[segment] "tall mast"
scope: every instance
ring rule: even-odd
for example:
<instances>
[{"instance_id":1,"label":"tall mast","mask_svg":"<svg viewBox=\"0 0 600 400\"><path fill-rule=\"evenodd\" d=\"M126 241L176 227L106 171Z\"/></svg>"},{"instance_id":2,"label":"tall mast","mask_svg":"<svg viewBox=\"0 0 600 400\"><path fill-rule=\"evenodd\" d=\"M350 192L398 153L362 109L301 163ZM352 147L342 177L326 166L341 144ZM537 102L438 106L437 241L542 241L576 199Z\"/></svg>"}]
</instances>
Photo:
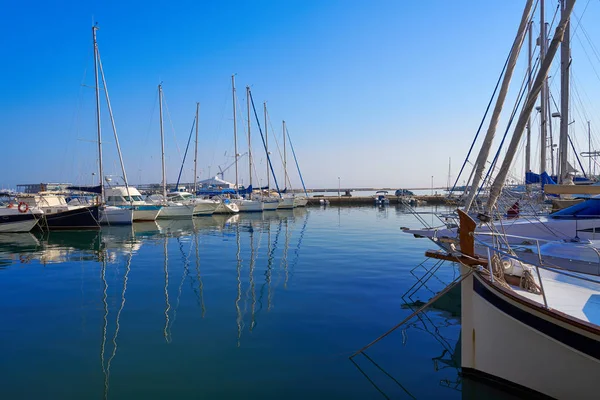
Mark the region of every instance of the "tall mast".
<instances>
[{"instance_id":1,"label":"tall mast","mask_svg":"<svg viewBox=\"0 0 600 400\"><path fill-rule=\"evenodd\" d=\"M568 145L569 105L569 78L570 56L570 23L567 24L561 45L561 100L559 148L559 184L566 178L567 171ZM573 0L563 0L561 3L561 14L564 13L568 3Z\"/></svg>"},{"instance_id":2,"label":"tall mast","mask_svg":"<svg viewBox=\"0 0 600 400\"><path fill-rule=\"evenodd\" d=\"M592 162L591 137L590 122L588 119L587 123L588 127L588 148L589 154L588 173L591 177L592 175Z\"/></svg>"},{"instance_id":3,"label":"tall mast","mask_svg":"<svg viewBox=\"0 0 600 400\"><path fill-rule=\"evenodd\" d=\"M517 33L512 46L506 70L491 118L490 123L475 165L475 172L468 197L465 203L465 211L468 211L472 205L482 179L486 164L497 128L499 120L508 91L512 77L525 35L527 24L532 6L533 0L528 0L525 6Z\"/></svg>"},{"instance_id":4,"label":"tall mast","mask_svg":"<svg viewBox=\"0 0 600 400\"><path fill-rule=\"evenodd\" d=\"M197 166L198 144L198 133L199 127L198 129L199 119L199 102L197 102L196 113L196 122L195 141L195 145L194 166L194 195L196 194L197 188Z\"/></svg>"},{"instance_id":5,"label":"tall mast","mask_svg":"<svg viewBox=\"0 0 600 400\"><path fill-rule=\"evenodd\" d=\"M530 21L528 28L528 53L527 84L527 92L529 93L531 90L531 84L532 62L532 47L533 21ZM531 171L531 116L529 116L527 123L526 145L525 156L525 172L527 173ZM526 187L529 189L529 186Z\"/></svg>"},{"instance_id":6,"label":"tall mast","mask_svg":"<svg viewBox=\"0 0 600 400\"><path fill-rule=\"evenodd\" d=\"M546 79L552 63L552 60L556 53L559 45L562 40L565 28L567 24L574 5L574 0L567 4L564 11L561 16L561 20L556 28L553 38L548 49L548 56L541 61L540 68L532 85L532 89L529 93L520 114L510 143L507 149L506 155L491 188L486 207L486 211L490 213L493 211L497 200L501 193L511 165L521 141L527 121L529 113L533 110L537 97L540 93Z\"/></svg>"},{"instance_id":7,"label":"tall mast","mask_svg":"<svg viewBox=\"0 0 600 400\"><path fill-rule=\"evenodd\" d=\"M284 119L282 122L283 140L283 155L284 175L284 185L287 189L288 178L287 171L287 166L286 145L286 127Z\"/></svg>"},{"instance_id":8,"label":"tall mast","mask_svg":"<svg viewBox=\"0 0 600 400\"><path fill-rule=\"evenodd\" d=\"M546 110L547 102L546 100L547 96L547 77L546 77L541 89L540 102L540 134L541 138L540 153L540 175L546 170L546 163L547 135L546 124L547 114ZM540 0L540 43L539 41L540 49L540 59L542 63L545 60L546 52L546 32L544 0Z\"/></svg>"},{"instance_id":9,"label":"tall mast","mask_svg":"<svg viewBox=\"0 0 600 400\"><path fill-rule=\"evenodd\" d=\"M267 109L266 102L263 103L264 109L264 115L265 137L265 145L267 160L266 166L267 170L267 189L269 192L270 188L270 178L269 163L268 159L269 157L268 146L268 142L267 113Z\"/></svg>"},{"instance_id":10,"label":"tall mast","mask_svg":"<svg viewBox=\"0 0 600 400\"><path fill-rule=\"evenodd\" d=\"M98 66L98 49L96 37L97 26L93 26L92 29L93 36L94 54L94 63L95 85L96 107L97 132L98 140L98 150L99 172L99 178L101 189L101 201L104 202L104 179L103 172L102 149L101 124L100 119L100 102L99 89Z\"/></svg>"},{"instance_id":11,"label":"tall mast","mask_svg":"<svg viewBox=\"0 0 600 400\"><path fill-rule=\"evenodd\" d=\"M166 179L165 158L164 143L163 122L163 118L162 99L163 95L162 90L162 84L158 84L159 94L159 116L160 124L161 146L162 173L163 201L166 201L167 196L166 191Z\"/></svg>"},{"instance_id":12,"label":"tall mast","mask_svg":"<svg viewBox=\"0 0 600 400\"><path fill-rule=\"evenodd\" d=\"M237 191L239 189L238 182L238 158L237 141L237 137L236 104L236 98L235 79L235 75L232 75L232 88L233 110L233 124L234 142L235 164L235 186Z\"/></svg>"},{"instance_id":13,"label":"tall mast","mask_svg":"<svg viewBox=\"0 0 600 400\"><path fill-rule=\"evenodd\" d=\"M252 186L252 162L251 139L251 130L250 107L250 87L246 86L247 107L248 135L248 149L249 171L249 184L248 188ZM249 198L251 198L252 193L249 193Z\"/></svg>"}]
</instances>

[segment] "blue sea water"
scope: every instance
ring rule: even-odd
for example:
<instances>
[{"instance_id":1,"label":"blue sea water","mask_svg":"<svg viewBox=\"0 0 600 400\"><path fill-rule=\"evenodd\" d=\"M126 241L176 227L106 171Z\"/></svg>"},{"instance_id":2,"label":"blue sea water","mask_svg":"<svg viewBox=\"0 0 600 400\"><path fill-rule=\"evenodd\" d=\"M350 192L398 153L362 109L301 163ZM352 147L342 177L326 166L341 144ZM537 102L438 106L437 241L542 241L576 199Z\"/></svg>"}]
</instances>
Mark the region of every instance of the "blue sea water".
<instances>
[{"instance_id":1,"label":"blue sea water","mask_svg":"<svg viewBox=\"0 0 600 400\"><path fill-rule=\"evenodd\" d=\"M419 227L418 221L402 207L311 208L256 214L205 217L187 221L160 221L156 223L137 223L132 227L103 228L100 232L63 232L0 235L0 399L166 399L266 399L477 398L504 395L483 386L461 380L455 351L460 329L460 319L446 311L433 308L410 321L350 361L348 357L408 316L415 301L426 301L456 277L457 271L451 264L444 264L424 286L414 286L434 261L424 262L424 251L433 246L427 241L401 233L400 226Z\"/></svg>"}]
</instances>

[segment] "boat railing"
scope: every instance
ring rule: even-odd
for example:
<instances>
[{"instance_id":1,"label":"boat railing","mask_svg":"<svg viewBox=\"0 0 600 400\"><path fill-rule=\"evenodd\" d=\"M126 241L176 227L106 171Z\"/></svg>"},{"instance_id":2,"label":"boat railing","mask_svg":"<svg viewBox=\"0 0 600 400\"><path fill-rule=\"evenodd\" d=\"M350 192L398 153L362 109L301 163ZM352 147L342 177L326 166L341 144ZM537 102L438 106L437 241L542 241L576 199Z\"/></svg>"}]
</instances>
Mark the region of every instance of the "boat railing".
<instances>
[{"instance_id":1,"label":"boat railing","mask_svg":"<svg viewBox=\"0 0 600 400\"><path fill-rule=\"evenodd\" d=\"M544 289L542 277L540 273L540 269L548 271L575 279L596 284L600 286L600 280L590 278L581 274L571 272L556 266L550 266L544 265L540 248L540 241L549 241L547 240L521 236L490 232L491 233L480 233L472 234L474 240L477 244L486 248L488 260L488 270L492 282L494 281L492 269L492 257L494 253L501 255L520 262L526 265L530 265L535 267L545 308L548 308L548 303L546 293ZM492 244L484 241L477 237L481 235L492 235L506 237L524 238L530 240L535 243L538 253L538 261L525 261L513 253L500 249ZM589 247L598 255L600 263L600 252L591 245Z\"/></svg>"}]
</instances>

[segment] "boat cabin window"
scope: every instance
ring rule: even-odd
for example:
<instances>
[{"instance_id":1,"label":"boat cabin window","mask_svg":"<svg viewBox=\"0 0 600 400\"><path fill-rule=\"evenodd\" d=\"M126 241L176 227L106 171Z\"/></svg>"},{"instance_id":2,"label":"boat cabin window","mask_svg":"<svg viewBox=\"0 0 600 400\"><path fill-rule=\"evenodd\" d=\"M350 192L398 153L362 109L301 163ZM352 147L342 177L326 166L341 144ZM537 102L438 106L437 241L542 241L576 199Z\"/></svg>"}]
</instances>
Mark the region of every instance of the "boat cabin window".
<instances>
[{"instance_id":1,"label":"boat cabin window","mask_svg":"<svg viewBox=\"0 0 600 400\"><path fill-rule=\"evenodd\" d=\"M550 218L557 219L583 219L600 218L600 198L593 198L558 211L550 215Z\"/></svg>"},{"instance_id":2,"label":"boat cabin window","mask_svg":"<svg viewBox=\"0 0 600 400\"><path fill-rule=\"evenodd\" d=\"M108 196L107 198L107 202L114 203L119 203L125 201L123 197L119 196Z\"/></svg>"}]
</instances>

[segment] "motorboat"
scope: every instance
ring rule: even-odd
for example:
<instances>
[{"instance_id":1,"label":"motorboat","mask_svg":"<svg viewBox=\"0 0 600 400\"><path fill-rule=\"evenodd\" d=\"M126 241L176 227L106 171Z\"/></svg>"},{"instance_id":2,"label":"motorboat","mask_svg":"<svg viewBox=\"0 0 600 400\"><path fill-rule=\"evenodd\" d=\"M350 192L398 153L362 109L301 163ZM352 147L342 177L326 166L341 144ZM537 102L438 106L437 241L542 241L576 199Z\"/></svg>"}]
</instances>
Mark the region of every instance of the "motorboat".
<instances>
[{"instance_id":1,"label":"motorboat","mask_svg":"<svg viewBox=\"0 0 600 400\"><path fill-rule=\"evenodd\" d=\"M133 208L133 221L154 221L161 211L162 207L161 205L153 204L145 201L141 194L135 187L115 186L111 187L105 187L105 197L106 205L124 208Z\"/></svg>"},{"instance_id":2,"label":"motorboat","mask_svg":"<svg viewBox=\"0 0 600 400\"><path fill-rule=\"evenodd\" d=\"M374 194L374 199L375 205L382 206L389 205L389 200L387 197L388 192L386 191L377 191L375 195Z\"/></svg>"},{"instance_id":3,"label":"motorboat","mask_svg":"<svg viewBox=\"0 0 600 400\"><path fill-rule=\"evenodd\" d=\"M34 194L20 194L15 197L15 200L20 203L18 207L26 207L30 209L38 209L44 212L40 225L43 229L46 228L50 230L69 229L100 229L99 220L99 205L69 205L64 194L52 191L45 191Z\"/></svg>"},{"instance_id":4,"label":"motorboat","mask_svg":"<svg viewBox=\"0 0 600 400\"><path fill-rule=\"evenodd\" d=\"M188 204L193 205L193 216L212 215L217 209L220 205L220 201L216 200L209 199L199 198L188 192L172 192L167 195L168 200L174 202L184 204Z\"/></svg>"}]
</instances>

